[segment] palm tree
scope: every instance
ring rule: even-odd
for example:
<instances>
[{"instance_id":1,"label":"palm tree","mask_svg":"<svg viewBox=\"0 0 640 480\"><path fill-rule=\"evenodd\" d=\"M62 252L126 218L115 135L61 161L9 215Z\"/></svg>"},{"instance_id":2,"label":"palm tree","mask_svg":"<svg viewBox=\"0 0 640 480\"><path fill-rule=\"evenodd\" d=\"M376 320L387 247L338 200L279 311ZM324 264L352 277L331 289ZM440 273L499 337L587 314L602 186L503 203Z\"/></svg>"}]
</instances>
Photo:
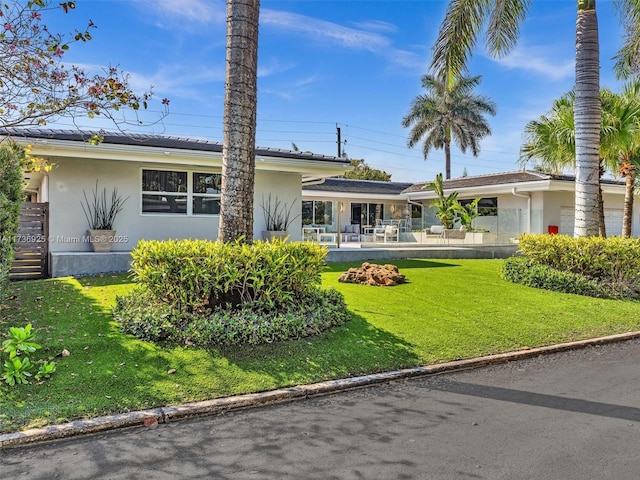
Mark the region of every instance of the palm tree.
<instances>
[{"instance_id":1,"label":"palm tree","mask_svg":"<svg viewBox=\"0 0 640 480\"><path fill-rule=\"evenodd\" d=\"M576 158L576 219L575 236L597 235L598 230L597 194L599 187L599 145L601 117L599 91L599 52L598 29L595 0L577 0L576 46L576 76L574 113L576 129L575 134ZM486 42L491 54L495 56L505 56L517 42L520 26L526 15L532 0L450 0L448 7L435 44L431 68L435 75L440 78L462 75L466 70L467 61L482 29L486 24ZM637 66L638 49L633 47L637 41L632 34L640 24L640 3L636 0L617 0L621 16L627 23L627 35L625 44L618 55L619 64Z\"/></svg>"},{"instance_id":2,"label":"palm tree","mask_svg":"<svg viewBox=\"0 0 640 480\"><path fill-rule=\"evenodd\" d=\"M525 141L521 147L519 163L524 167L534 159L541 170L558 173L567 168L575 167L575 134L573 112L573 94L570 92L554 102L549 112L538 119L530 121L525 127Z\"/></svg>"},{"instance_id":3,"label":"palm tree","mask_svg":"<svg viewBox=\"0 0 640 480\"><path fill-rule=\"evenodd\" d=\"M224 111L223 146L220 224L218 238L226 242L241 239L246 242L253 241L253 208L255 173L255 142L257 99L257 54L258 38L259 0L227 0L227 27L226 72Z\"/></svg>"},{"instance_id":4,"label":"palm tree","mask_svg":"<svg viewBox=\"0 0 640 480\"><path fill-rule=\"evenodd\" d=\"M431 149L445 149L445 169L446 179L451 179L451 141L452 139L464 154L468 148L475 157L480 152L479 141L492 133L483 114L495 115L496 109L495 104L485 97L473 94L472 90L480 83L480 76L470 77L460 77L457 81L451 82L426 74L422 78L422 85L428 93L419 95L413 100L410 111L401 121L404 128L413 126L408 142L408 147L413 147L422 140L425 160Z\"/></svg>"},{"instance_id":5,"label":"palm tree","mask_svg":"<svg viewBox=\"0 0 640 480\"><path fill-rule=\"evenodd\" d=\"M625 196L623 214L622 236L630 238L632 229L634 195L637 167L640 159L640 84L636 79L625 85L621 94L608 93L611 119L608 123L614 124L612 140L607 146L607 152L613 163L614 173L621 175L625 178Z\"/></svg>"},{"instance_id":6,"label":"palm tree","mask_svg":"<svg viewBox=\"0 0 640 480\"><path fill-rule=\"evenodd\" d=\"M620 174L626 178L625 203L623 219L623 235L630 236L633 202L633 186L635 182L635 161L640 153L637 139L640 123L640 104L637 93L640 85L629 84L622 95L614 93L606 89L601 89L602 120L600 134L600 176L608 170L615 175ZM573 92L570 92L554 102L550 112L539 119L529 122L525 128L526 140L521 149L520 162L524 165L534 159L540 162L543 168L556 172L575 165L575 133L573 112L574 100ZM599 234L606 237L602 191L599 187L598 200Z\"/></svg>"},{"instance_id":7,"label":"palm tree","mask_svg":"<svg viewBox=\"0 0 640 480\"><path fill-rule=\"evenodd\" d=\"M441 173L438 173L434 181L424 186L423 188L433 189L438 198L433 199L430 205L436 209L436 215L442 224L447 229L452 229L460 206L458 200L457 201L458 192L454 191L448 195L444 194L443 178Z\"/></svg>"}]
</instances>

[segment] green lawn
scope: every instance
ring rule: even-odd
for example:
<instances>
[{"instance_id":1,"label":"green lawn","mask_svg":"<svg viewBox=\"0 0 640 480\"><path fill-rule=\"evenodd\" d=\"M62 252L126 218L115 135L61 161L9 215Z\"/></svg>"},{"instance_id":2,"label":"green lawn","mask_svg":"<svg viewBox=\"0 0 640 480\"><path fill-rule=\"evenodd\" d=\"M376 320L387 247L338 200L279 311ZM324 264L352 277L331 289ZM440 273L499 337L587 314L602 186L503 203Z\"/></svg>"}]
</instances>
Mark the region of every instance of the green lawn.
<instances>
[{"instance_id":1,"label":"green lawn","mask_svg":"<svg viewBox=\"0 0 640 480\"><path fill-rule=\"evenodd\" d=\"M395 287L374 287L337 283L338 275L354 264L332 264L323 275L323 283L342 291L354 318L344 326L321 336L257 347L225 349L164 348L120 334L109 313L115 297L132 287L126 275L113 275L12 283L14 297L0 307L0 332L32 322L43 348L37 355L53 356L67 348L71 356L57 359L59 369L49 381L16 387L0 386L0 433L98 415L187 402L412 366L428 364L640 329L640 305L635 302L596 299L532 289L503 281L500 277L501 260L407 260L394 262L407 277L408 283Z\"/></svg>"}]
</instances>

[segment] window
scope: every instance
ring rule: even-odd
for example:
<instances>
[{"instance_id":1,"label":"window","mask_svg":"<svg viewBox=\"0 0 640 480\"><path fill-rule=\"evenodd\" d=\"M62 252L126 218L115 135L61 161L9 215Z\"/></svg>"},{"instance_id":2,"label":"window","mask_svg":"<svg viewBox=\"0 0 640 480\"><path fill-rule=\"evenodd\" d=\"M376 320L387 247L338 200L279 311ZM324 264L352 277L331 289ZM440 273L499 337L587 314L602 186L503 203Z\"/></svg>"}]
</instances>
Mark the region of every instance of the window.
<instances>
[{"instance_id":1,"label":"window","mask_svg":"<svg viewBox=\"0 0 640 480\"><path fill-rule=\"evenodd\" d=\"M220 209L221 179L221 174L193 173L193 214L220 214Z\"/></svg>"},{"instance_id":2,"label":"window","mask_svg":"<svg viewBox=\"0 0 640 480\"><path fill-rule=\"evenodd\" d=\"M383 204L365 203L351 203L351 222L363 225L376 225L378 221L383 219Z\"/></svg>"},{"instance_id":3,"label":"window","mask_svg":"<svg viewBox=\"0 0 640 480\"><path fill-rule=\"evenodd\" d=\"M498 216L498 201L497 197L482 197L478 204L477 209L480 216ZM467 199L463 200L459 200L460 205L464 205L472 203L473 199Z\"/></svg>"},{"instance_id":4,"label":"window","mask_svg":"<svg viewBox=\"0 0 640 480\"><path fill-rule=\"evenodd\" d=\"M327 201L302 201L302 225L333 225L333 202Z\"/></svg>"},{"instance_id":5,"label":"window","mask_svg":"<svg viewBox=\"0 0 640 480\"><path fill-rule=\"evenodd\" d=\"M221 174L179 171L159 170L152 170L142 169L142 213L154 213L188 215L211 214L220 214L220 192Z\"/></svg>"}]
</instances>

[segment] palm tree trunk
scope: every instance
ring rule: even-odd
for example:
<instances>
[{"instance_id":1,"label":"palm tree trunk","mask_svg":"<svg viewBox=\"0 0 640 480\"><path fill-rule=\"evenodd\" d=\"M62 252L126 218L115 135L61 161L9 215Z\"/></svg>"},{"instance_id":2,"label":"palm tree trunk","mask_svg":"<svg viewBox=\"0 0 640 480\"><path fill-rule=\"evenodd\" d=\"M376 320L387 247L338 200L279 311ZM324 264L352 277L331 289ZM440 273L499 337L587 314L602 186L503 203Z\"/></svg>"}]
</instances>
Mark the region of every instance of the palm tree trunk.
<instances>
[{"instance_id":1,"label":"palm tree trunk","mask_svg":"<svg viewBox=\"0 0 640 480\"><path fill-rule=\"evenodd\" d=\"M255 142L257 99L257 63L259 0L227 0L227 28L226 75L224 113L221 201L220 221L218 238L226 242L241 239L246 242L251 242L253 237L254 184L255 180Z\"/></svg>"},{"instance_id":2,"label":"palm tree trunk","mask_svg":"<svg viewBox=\"0 0 640 480\"><path fill-rule=\"evenodd\" d=\"M604 207L604 201L602 187L600 181L606 171L604 167L603 159L601 157L599 164L599 173L598 196L598 210L599 226L598 235L601 237L606 238L607 235L606 230L606 225Z\"/></svg>"},{"instance_id":3,"label":"palm tree trunk","mask_svg":"<svg viewBox=\"0 0 640 480\"><path fill-rule=\"evenodd\" d=\"M607 237L606 228L606 224L604 210L604 205L603 194L601 186L599 186L598 191L598 217L599 221L598 236L605 238Z\"/></svg>"},{"instance_id":4,"label":"palm tree trunk","mask_svg":"<svg viewBox=\"0 0 640 480\"><path fill-rule=\"evenodd\" d=\"M631 237L632 231L633 206L634 200L634 190L636 171L635 165L627 161L622 168L625 174L625 191L623 215L623 221L622 236L627 238Z\"/></svg>"},{"instance_id":5,"label":"palm tree trunk","mask_svg":"<svg viewBox=\"0 0 640 480\"><path fill-rule=\"evenodd\" d=\"M576 169L575 209L575 236L580 237L597 235L599 230L598 200L599 178L599 150L601 122L601 108L599 86L599 51L598 28L595 0L578 0L578 14L576 28L576 76L574 114L575 125Z\"/></svg>"},{"instance_id":6,"label":"palm tree trunk","mask_svg":"<svg viewBox=\"0 0 640 480\"><path fill-rule=\"evenodd\" d=\"M451 177L451 154L450 139L446 139L444 143L445 159L445 179L450 179Z\"/></svg>"}]
</instances>

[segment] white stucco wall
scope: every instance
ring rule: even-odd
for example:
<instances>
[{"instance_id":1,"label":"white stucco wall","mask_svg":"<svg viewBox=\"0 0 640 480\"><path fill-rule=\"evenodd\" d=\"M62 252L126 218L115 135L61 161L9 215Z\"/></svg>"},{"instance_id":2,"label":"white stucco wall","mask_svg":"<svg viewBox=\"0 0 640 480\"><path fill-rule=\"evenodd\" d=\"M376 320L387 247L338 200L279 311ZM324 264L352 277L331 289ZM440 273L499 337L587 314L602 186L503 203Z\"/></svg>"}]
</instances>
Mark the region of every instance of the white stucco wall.
<instances>
[{"instance_id":1,"label":"white stucco wall","mask_svg":"<svg viewBox=\"0 0 640 480\"><path fill-rule=\"evenodd\" d=\"M195 216L148 214L141 214L141 167L219 173L220 169L200 167L191 168L175 165L115 161L63 158L56 160L56 165L49 176L47 196L50 206L50 215L49 219L50 239L49 247L51 252L75 252L90 251L90 245L84 239L88 225L81 206L84 199L83 188L91 200L90 192L94 189L96 180L99 179L99 192L105 186L109 198L114 185L122 196L129 196L115 223L119 242L114 245L113 251L129 251L142 239L198 238L211 239L217 238L219 215L199 215ZM285 202L295 201L298 205L293 210L300 213L301 179L300 174L256 171L254 206L254 239L260 239L264 224L264 216L260 204L262 196L271 192ZM301 220L297 216L291 229L291 239L298 240L301 235Z\"/></svg>"},{"instance_id":2,"label":"white stucco wall","mask_svg":"<svg viewBox=\"0 0 640 480\"><path fill-rule=\"evenodd\" d=\"M301 240L302 230L301 211L302 213L301 196L301 177L299 174L276 172L263 172L257 171L255 181L254 208L254 239L261 239L266 223L263 209L261 207L263 200L268 200L269 193L271 193L272 205L277 198L284 206L286 203L287 209L292 203L296 203L291 210L291 215L292 221L289 230L289 238L294 241Z\"/></svg>"}]
</instances>

